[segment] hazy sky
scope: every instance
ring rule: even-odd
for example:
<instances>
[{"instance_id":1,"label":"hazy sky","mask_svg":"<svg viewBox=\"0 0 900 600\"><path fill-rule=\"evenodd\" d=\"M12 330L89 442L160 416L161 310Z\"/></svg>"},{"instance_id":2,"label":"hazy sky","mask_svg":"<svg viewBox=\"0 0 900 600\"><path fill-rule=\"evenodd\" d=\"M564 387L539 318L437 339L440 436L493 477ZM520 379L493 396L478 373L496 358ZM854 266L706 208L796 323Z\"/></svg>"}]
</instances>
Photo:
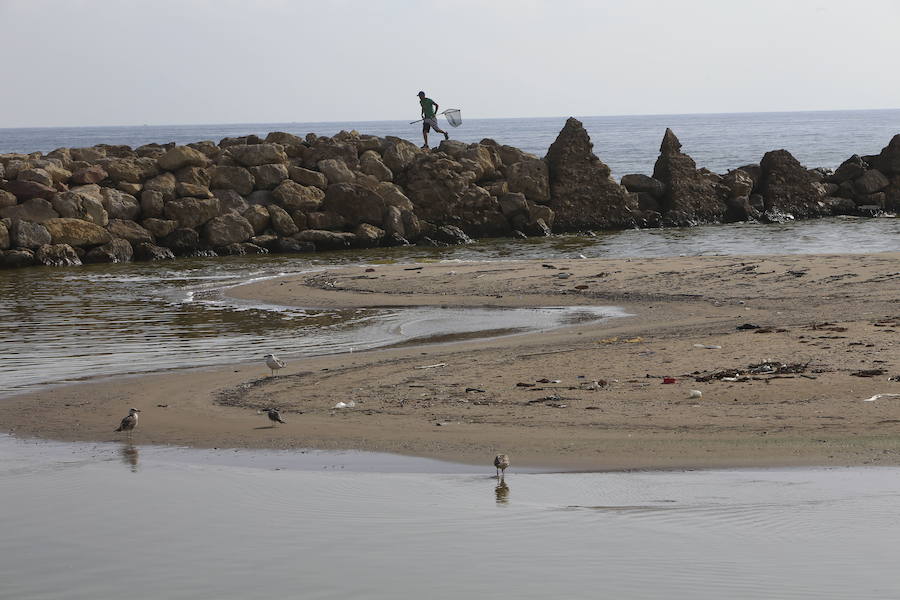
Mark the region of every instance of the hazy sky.
<instances>
[{"instance_id":1,"label":"hazy sky","mask_svg":"<svg viewBox=\"0 0 900 600\"><path fill-rule=\"evenodd\" d=\"M444 107L461 107L468 118L890 108L900 107L900 1L869 0L861 4L838 0L440 0L0 0L0 54L3 58L0 91L0 127L332 121L419 118L416 91L423 89Z\"/></svg>"}]
</instances>

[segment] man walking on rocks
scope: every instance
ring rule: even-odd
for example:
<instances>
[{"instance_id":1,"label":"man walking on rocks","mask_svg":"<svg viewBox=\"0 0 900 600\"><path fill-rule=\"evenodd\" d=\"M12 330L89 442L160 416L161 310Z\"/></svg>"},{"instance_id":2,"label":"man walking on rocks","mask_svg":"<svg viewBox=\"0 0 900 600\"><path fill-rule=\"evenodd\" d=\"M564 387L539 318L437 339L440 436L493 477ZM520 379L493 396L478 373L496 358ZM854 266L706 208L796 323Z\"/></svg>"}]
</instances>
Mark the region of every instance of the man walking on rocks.
<instances>
[{"instance_id":1,"label":"man walking on rocks","mask_svg":"<svg viewBox=\"0 0 900 600\"><path fill-rule=\"evenodd\" d=\"M436 117L436 111L440 108L438 104L426 96L424 91L419 91L418 95L421 107L421 112L423 119L423 134L424 142L423 149L428 149L428 133L430 129L434 129L435 131L444 135L445 140L449 138L449 134L445 131L439 128Z\"/></svg>"}]
</instances>

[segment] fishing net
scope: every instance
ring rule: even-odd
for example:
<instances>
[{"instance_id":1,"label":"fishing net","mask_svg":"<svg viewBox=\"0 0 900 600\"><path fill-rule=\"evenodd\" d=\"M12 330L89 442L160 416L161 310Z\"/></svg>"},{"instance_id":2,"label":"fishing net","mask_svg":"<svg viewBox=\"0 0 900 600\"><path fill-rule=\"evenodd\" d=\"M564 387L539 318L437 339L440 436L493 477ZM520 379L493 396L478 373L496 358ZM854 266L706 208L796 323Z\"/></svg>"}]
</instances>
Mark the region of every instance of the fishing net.
<instances>
[{"instance_id":1,"label":"fishing net","mask_svg":"<svg viewBox=\"0 0 900 600\"><path fill-rule=\"evenodd\" d=\"M459 109L449 109L444 112L444 114L448 122L451 126L456 127L460 126L462 122L461 113Z\"/></svg>"}]
</instances>

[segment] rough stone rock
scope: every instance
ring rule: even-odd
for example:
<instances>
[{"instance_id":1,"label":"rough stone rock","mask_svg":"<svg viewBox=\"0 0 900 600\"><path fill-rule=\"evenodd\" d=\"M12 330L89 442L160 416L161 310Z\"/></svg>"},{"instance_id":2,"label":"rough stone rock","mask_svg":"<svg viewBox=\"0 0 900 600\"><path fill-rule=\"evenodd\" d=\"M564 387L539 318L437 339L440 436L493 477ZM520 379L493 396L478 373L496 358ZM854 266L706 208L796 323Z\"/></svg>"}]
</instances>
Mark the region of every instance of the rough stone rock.
<instances>
[{"instance_id":1,"label":"rough stone rock","mask_svg":"<svg viewBox=\"0 0 900 600\"><path fill-rule=\"evenodd\" d=\"M846 181L849 181L862 175L869 166L859 155L855 154L841 164L829 178L829 181L838 185Z\"/></svg>"},{"instance_id":2,"label":"rough stone rock","mask_svg":"<svg viewBox=\"0 0 900 600\"><path fill-rule=\"evenodd\" d=\"M319 139L310 147L305 149L302 159L302 166L312 169L320 162L324 160L340 160L352 170L358 169L359 164L357 150L356 146L350 143L324 137Z\"/></svg>"},{"instance_id":3,"label":"rough stone rock","mask_svg":"<svg viewBox=\"0 0 900 600\"><path fill-rule=\"evenodd\" d=\"M102 203L104 208L108 214L109 219L115 219L136 220L140 214L140 203L133 196L112 188L101 188Z\"/></svg>"},{"instance_id":4,"label":"rough stone rock","mask_svg":"<svg viewBox=\"0 0 900 600\"><path fill-rule=\"evenodd\" d=\"M258 190L250 194L246 199L248 205L257 205L266 206L277 203L272 191L262 190Z\"/></svg>"},{"instance_id":5,"label":"rough stone rock","mask_svg":"<svg viewBox=\"0 0 900 600\"><path fill-rule=\"evenodd\" d=\"M324 159L317 163L318 170L324 174L330 185L355 182L356 176L342 160L338 159Z\"/></svg>"},{"instance_id":6,"label":"rough stone rock","mask_svg":"<svg viewBox=\"0 0 900 600\"><path fill-rule=\"evenodd\" d=\"M104 149L96 147L87 147L83 148L74 148L70 149L70 154L73 161L83 161L93 163L101 159L106 157L106 152Z\"/></svg>"},{"instance_id":7,"label":"rough stone rock","mask_svg":"<svg viewBox=\"0 0 900 600\"><path fill-rule=\"evenodd\" d=\"M284 209L277 205L273 204L266 207L269 213L272 227L277 234L283 237L287 237L297 233L299 229L289 214Z\"/></svg>"},{"instance_id":8,"label":"rough stone rock","mask_svg":"<svg viewBox=\"0 0 900 600\"><path fill-rule=\"evenodd\" d=\"M143 188L143 185L139 183L124 182L120 182L116 185L116 189L130 195L137 197L141 192Z\"/></svg>"},{"instance_id":9,"label":"rough stone rock","mask_svg":"<svg viewBox=\"0 0 900 600\"><path fill-rule=\"evenodd\" d=\"M162 238L167 236L171 233L178 227L178 223L176 221L156 218L145 218L141 223L144 229L148 231L156 238Z\"/></svg>"},{"instance_id":10,"label":"rough stone rock","mask_svg":"<svg viewBox=\"0 0 900 600\"><path fill-rule=\"evenodd\" d=\"M296 135L285 132L274 131L269 133L268 133L264 141L267 143L273 143L280 144L286 147L289 146L304 146L305 144L303 139Z\"/></svg>"},{"instance_id":11,"label":"rough stone rock","mask_svg":"<svg viewBox=\"0 0 900 600\"><path fill-rule=\"evenodd\" d=\"M402 210L401 213L403 219L403 223L406 234L405 238L411 241L416 241L421 237L423 229L422 224L417 215L413 211Z\"/></svg>"},{"instance_id":12,"label":"rough stone rock","mask_svg":"<svg viewBox=\"0 0 900 600\"><path fill-rule=\"evenodd\" d=\"M267 254L269 251L265 248L249 242L245 242L241 243L235 243L220 247L217 248L217 253L221 256L239 256L250 255Z\"/></svg>"},{"instance_id":13,"label":"rough stone rock","mask_svg":"<svg viewBox=\"0 0 900 600\"><path fill-rule=\"evenodd\" d=\"M159 244L169 249L174 253L181 256L193 254L200 246L200 237L197 231L188 227L179 227L169 234L159 240ZM139 247L135 247L136 252Z\"/></svg>"},{"instance_id":14,"label":"rough stone rock","mask_svg":"<svg viewBox=\"0 0 900 600\"><path fill-rule=\"evenodd\" d=\"M326 211L331 211L342 215L347 222L353 226L363 223L382 225L385 205L383 198L375 192L356 184L348 183L338 183L328 186L322 208Z\"/></svg>"},{"instance_id":15,"label":"rough stone rock","mask_svg":"<svg viewBox=\"0 0 900 600\"><path fill-rule=\"evenodd\" d=\"M20 181L28 181L38 183L48 187L53 187L54 183L53 179L45 169L37 168L27 168L19 171L16 178Z\"/></svg>"},{"instance_id":16,"label":"rough stone rock","mask_svg":"<svg viewBox=\"0 0 900 600\"><path fill-rule=\"evenodd\" d=\"M662 198L665 192L665 184L658 180L643 174L626 174L621 179L621 185L626 188L629 192L636 193L646 193L657 199Z\"/></svg>"},{"instance_id":17,"label":"rough stone rock","mask_svg":"<svg viewBox=\"0 0 900 600\"><path fill-rule=\"evenodd\" d=\"M5 208L9 206L14 206L17 204L17 200L15 196L11 193L4 190L0 189L0 209Z\"/></svg>"},{"instance_id":18,"label":"rough stone rock","mask_svg":"<svg viewBox=\"0 0 900 600\"><path fill-rule=\"evenodd\" d=\"M655 164L653 178L664 184L664 192L659 198L661 210L666 223L680 226L722 221L725 211L725 207L709 179L699 170L691 157L680 151L681 143L671 130L667 128L660 147L660 155Z\"/></svg>"},{"instance_id":19,"label":"rough stone rock","mask_svg":"<svg viewBox=\"0 0 900 600\"><path fill-rule=\"evenodd\" d=\"M3 184L6 191L12 193L20 202L34 198L41 198L47 200L51 199L56 192L56 188L32 181L12 180Z\"/></svg>"},{"instance_id":20,"label":"rough stone rock","mask_svg":"<svg viewBox=\"0 0 900 600\"><path fill-rule=\"evenodd\" d=\"M304 230L309 228L308 222L307 213L299 210L295 210L290 212L291 217L300 231Z\"/></svg>"},{"instance_id":21,"label":"rough stone rock","mask_svg":"<svg viewBox=\"0 0 900 600\"><path fill-rule=\"evenodd\" d=\"M151 232L133 221L118 219L111 219L107 227L107 231L115 238L125 239L134 244L144 242L155 243L155 238Z\"/></svg>"},{"instance_id":22,"label":"rough stone rock","mask_svg":"<svg viewBox=\"0 0 900 600\"><path fill-rule=\"evenodd\" d=\"M176 196L179 198L211 198L213 195L211 191L206 187L188 183L178 182L176 185Z\"/></svg>"},{"instance_id":23,"label":"rough stone rock","mask_svg":"<svg viewBox=\"0 0 900 600\"><path fill-rule=\"evenodd\" d=\"M123 263L132 261L134 253L131 243L124 239L113 239L109 243L90 249L84 256L83 261L85 264L98 263Z\"/></svg>"},{"instance_id":24,"label":"rough stone rock","mask_svg":"<svg viewBox=\"0 0 900 600\"><path fill-rule=\"evenodd\" d=\"M384 213L383 226L387 236L395 236L405 239L406 232L403 224L402 213L401 209L395 206L387 206Z\"/></svg>"},{"instance_id":25,"label":"rough stone rock","mask_svg":"<svg viewBox=\"0 0 900 600\"><path fill-rule=\"evenodd\" d=\"M193 148L186 146L175 146L158 158L159 167L167 171L176 171L184 167L192 166L197 167L204 167L208 162L207 157L201 152Z\"/></svg>"},{"instance_id":26,"label":"rough stone rock","mask_svg":"<svg viewBox=\"0 0 900 600\"><path fill-rule=\"evenodd\" d=\"M414 208L410 199L405 195L403 191L398 185L388 182L381 182L376 189L376 193L383 198L386 206L394 206L402 210L412 211Z\"/></svg>"},{"instance_id":27,"label":"rough stone rock","mask_svg":"<svg viewBox=\"0 0 900 600\"><path fill-rule=\"evenodd\" d=\"M356 227L353 233L355 237L352 242L355 246L367 248L376 247L380 245L385 235L385 231L378 227L366 223L362 223Z\"/></svg>"},{"instance_id":28,"label":"rough stone rock","mask_svg":"<svg viewBox=\"0 0 900 600\"><path fill-rule=\"evenodd\" d=\"M23 248L34 249L52 242L52 238L46 227L40 223L18 219L13 219L9 231L10 245L15 248Z\"/></svg>"},{"instance_id":29,"label":"rough stone rock","mask_svg":"<svg viewBox=\"0 0 900 600\"><path fill-rule=\"evenodd\" d=\"M900 175L900 133L892 138L887 146L883 148L875 161L875 166L884 174L889 176L894 175Z\"/></svg>"},{"instance_id":30,"label":"rough stone rock","mask_svg":"<svg viewBox=\"0 0 900 600\"><path fill-rule=\"evenodd\" d=\"M158 218L163 216L165 207L164 196L162 192L154 190L143 190L141 194L140 206L141 208L141 213L144 218Z\"/></svg>"},{"instance_id":31,"label":"rough stone rock","mask_svg":"<svg viewBox=\"0 0 900 600\"><path fill-rule=\"evenodd\" d=\"M338 232L312 229L308 229L298 233L294 237L296 240L313 244L315 248L323 250L334 249L340 249L350 247L355 240L354 234L343 232Z\"/></svg>"},{"instance_id":32,"label":"rough stone rock","mask_svg":"<svg viewBox=\"0 0 900 600\"><path fill-rule=\"evenodd\" d=\"M474 241L458 227L450 225L446 225L437 228L430 232L429 238L442 244L457 245L462 245L472 243Z\"/></svg>"},{"instance_id":33,"label":"rough stone rock","mask_svg":"<svg viewBox=\"0 0 900 600\"><path fill-rule=\"evenodd\" d=\"M171 173L163 173L144 182L144 191L156 191L162 193L164 201L169 201L175 199L175 194L177 181L175 175Z\"/></svg>"},{"instance_id":34,"label":"rough stone rock","mask_svg":"<svg viewBox=\"0 0 900 600\"><path fill-rule=\"evenodd\" d=\"M134 153L130 146L126 145L96 144L95 148L103 150L105 156L117 158L129 158L134 156Z\"/></svg>"},{"instance_id":35,"label":"rough stone rock","mask_svg":"<svg viewBox=\"0 0 900 600\"><path fill-rule=\"evenodd\" d=\"M885 202L885 207L889 210L900 210L900 176L895 176L891 178L891 183L884 191L886 197Z\"/></svg>"},{"instance_id":36,"label":"rough stone rock","mask_svg":"<svg viewBox=\"0 0 900 600\"><path fill-rule=\"evenodd\" d=\"M268 210L263 206L256 205L250 206L241 214L250 224L256 236L265 231L270 226L270 218Z\"/></svg>"},{"instance_id":37,"label":"rough stone rock","mask_svg":"<svg viewBox=\"0 0 900 600\"><path fill-rule=\"evenodd\" d=\"M877 169L872 169L867 171L855 180L853 183L856 193L862 195L873 194L882 190L890 184L889 179Z\"/></svg>"},{"instance_id":38,"label":"rough stone rock","mask_svg":"<svg viewBox=\"0 0 900 600\"><path fill-rule=\"evenodd\" d=\"M437 150L445 153L451 156L453 159L458 160L463 157L469 146L469 145L461 141L460 140L441 140Z\"/></svg>"},{"instance_id":39,"label":"rough stone rock","mask_svg":"<svg viewBox=\"0 0 900 600\"><path fill-rule=\"evenodd\" d=\"M850 198L832 197L823 198L823 202L828 208L831 215L852 215L856 214L856 203Z\"/></svg>"},{"instance_id":40,"label":"rough stone rock","mask_svg":"<svg viewBox=\"0 0 900 600\"><path fill-rule=\"evenodd\" d=\"M135 154L140 157L157 159L163 155L170 147L174 147L174 143L166 146L155 143L150 143L140 146L135 149Z\"/></svg>"},{"instance_id":41,"label":"rough stone rock","mask_svg":"<svg viewBox=\"0 0 900 600\"><path fill-rule=\"evenodd\" d=\"M814 180L804 167L786 150L774 150L766 153L760 163L761 171L759 191L764 200L764 218L770 221L782 222L784 214L795 218L806 218L818 216L825 210L819 190L813 186Z\"/></svg>"},{"instance_id":42,"label":"rough stone rock","mask_svg":"<svg viewBox=\"0 0 900 600\"><path fill-rule=\"evenodd\" d=\"M0 222L0 250L5 250L9 249L11 245L9 231L5 223Z\"/></svg>"},{"instance_id":43,"label":"rough stone rock","mask_svg":"<svg viewBox=\"0 0 900 600\"><path fill-rule=\"evenodd\" d=\"M304 186L313 186L325 190L328 184L326 177L323 173L298 166L290 166L289 171L290 179Z\"/></svg>"},{"instance_id":44,"label":"rough stone rock","mask_svg":"<svg viewBox=\"0 0 900 600\"><path fill-rule=\"evenodd\" d=\"M558 136L551 146L545 159L549 169L551 205L556 217L554 228L563 231L578 230L588 228L605 228L626 227L632 223L633 215L627 205L627 190L611 179L609 167L603 163L592 152L593 145L581 122L570 117Z\"/></svg>"},{"instance_id":45,"label":"rough stone rock","mask_svg":"<svg viewBox=\"0 0 900 600\"><path fill-rule=\"evenodd\" d=\"M307 223L306 227L310 229L323 230L331 230L335 231L342 230L347 224L343 216L335 212L329 211L314 211L306 214Z\"/></svg>"},{"instance_id":46,"label":"rough stone rock","mask_svg":"<svg viewBox=\"0 0 900 600\"><path fill-rule=\"evenodd\" d=\"M229 152L236 162L245 167L251 167L266 164L287 163L288 158L280 144L254 144L252 145L237 145L229 147Z\"/></svg>"},{"instance_id":47,"label":"rough stone rock","mask_svg":"<svg viewBox=\"0 0 900 600\"><path fill-rule=\"evenodd\" d=\"M144 174L144 168L137 163L135 159L117 158L106 158L98 161L98 166L107 172L109 179L115 182L119 182L123 181L127 182L138 183L145 179ZM87 183L97 183L95 182L84 182Z\"/></svg>"},{"instance_id":48,"label":"rough stone rock","mask_svg":"<svg viewBox=\"0 0 900 600\"><path fill-rule=\"evenodd\" d=\"M393 173L384 163L378 153L372 150L369 150L364 152L360 158L360 171L365 174L375 177L378 181L385 182L389 182L393 180Z\"/></svg>"},{"instance_id":49,"label":"rough stone rock","mask_svg":"<svg viewBox=\"0 0 900 600\"><path fill-rule=\"evenodd\" d=\"M528 218L529 212L526 196L522 193L507 193L498 198L502 214L509 220L519 217Z\"/></svg>"},{"instance_id":50,"label":"rough stone rock","mask_svg":"<svg viewBox=\"0 0 900 600\"><path fill-rule=\"evenodd\" d=\"M523 151L515 147L507 145L499 145L494 141L489 139L485 139L480 142L481 145L493 148L497 153L503 166L507 167L520 162L531 160L540 160L537 156Z\"/></svg>"},{"instance_id":51,"label":"rough stone rock","mask_svg":"<svg viewBox=\"0 0 900 600\"><path fill-rule=\"evenodd\" d=\"M307 242L292 238L276 238L270 250L274 252L282 253L286 254L291 253L304 253L313 252L317 249L314 244L310 242Z\"/></svg>"},{"instance_id":52,"label":"rough stone rock","mask_svg":"<svg viewBox=\"0 0 900 600\"><path fill-rule=\"evenodd\" d=\"M202 187L208 188L210 184L211 178L208 170L198 167L193 167L189 166L180 169L174 173L176 178L176 190L177 188L177 183L184 183Z\"/></svg>"},{"instance_id":53,"label":"rough stone rock","mask_svg":"<svg viewBox=\"0 0 900 600\"><path fill-rule=\"evenodd\" d=\"M217 247L244 242L250 239L255 233L251 224L248 220L241 216L233 213L230 213L213 218L204 225L204 238L209 246Z\"/></svg>"},{"instance_id":54,"label":"rough stone rock","mask_svg":"<svg viewBox=\"0 0 900 600\"><path fill-rule=\"evenodd\" d=\"M112 238L109 232L99 225L78 218L56 218L48 221L44 224L53 244L66 244L77 247L90 247L108 243Z\"/></svg>"},{"instance_id":55,"label":"rough stone rock","mask_svg":"<svg viewBox=\"0 0 900 600\"><path fill-rule=\"evenodd\" d=\"M246 200L234 190L224 189L213 190L213 196L219 200L220 209L220 214L225 214L231 212L240 216L249 206Z\"/></svg>"},{"instance_id":56,"label":"rough stone rock","mask_svg":"<svg viewBox=\"0 0 900 600\"><path fill-rule=\"evenodd\" d=\"M205 155L209 159L213 160L219 157L222 151L212 140L205 140L204 141L194 142L187 145L189 147L198 151Z\"/></svg>"},{"instance_id":57,"label":"rough stone rock","mask_svg":"<svg viewBox=\"0 0 900 600\"><path fill-rule=\"evenodd\" d=\"M57 193L52 200L53 209L57 212L59 217L82 219L104 227L108 222L108 215L101 202L91 195L83 194L73 191Z\"/></svg>"},{"instance_id":58,"label":"rough stone rock","mask_svg":"<svg viewBox=\"0 0 900 600\"><path fill-rule=\"evenodd\" d=\"M134 259L141 261L153 261L174 260L175 256L172 250L166 247L161 247L157 245L145 242L139 244L134 247Z\"/></svg>"},{"instance_id":59,"label":"rough stone rock","mask_svg":"<svg viewBox=\"0 0 900 600\"><path fill-rule=\"evenodd\" d=\"M860 195L853 199L858 207L867 206L874 206L880 209L886 208L886 194L883 192L877 192L869 194Z\"/></svg>"},{"instance_id":60,"label":"rough stone rock","mask_svg":"<svg viewBox=\"0 0 900 600\"><path fill-rule=\"evenodd\" d=\"M38 223L42 223L54 218L58 218L59 214L54 210L51 202L40 198L33 198L19 204L0 208L0 218L19 219Z\"/></svg>"},{"instance_id":61,"label":"rough stone rock","mask_svg":"<svg viewBox=\"0 0 900 600\"><path fill-rule=\"evenodd\" d=\"M62 267L63 266L79 266L83 263L78 256L74 248L66 244L50 244L39 247L35 252L34 257L37 264L48 266Z\"/></svg>"},{"instance_id":62,"label":"rough stone rock","mask_svg":"<svg viewBox=\"0 0 900 600\"><path fill-rule=\"evenodd\" d=\"M256 190L273 190L283 181L288 179L288 167L284 164L266 164L249 168L250 173L254 176L255 183Z\"/></svg>"},{"instance_id":63,"label":"rough stone rock","mask_svg":"<svg viewBox=\"0 0 900 600\"><path fill-rule=\"evenodd\" d=\"M0 266L7 268L20 268L35 265L34 251L27 249L14 249L9 251L0 252Z\"/></svg>"},{"instance_id":64,"label":"rough stone rock","mask_svg":"<svg viewBox=\"0 0 900 600\"><path fill-rule=\"evenodd\" d=\"M277 202L288 211L302 210L307 212L319 210L325 197L325 193L317 187L307 186L301 185L292 180L285 180L274 190L273 195Z\"/></svg>"},{"instance_id":65,"label":"rough stone rock","mask_svg":"<svg viewBox=\"0 0 900 600\"><path fill-rule=\"evenodd\" d=\"M749 200L753 189L754 183L750 175L741 169L736 169L728 173L723 180L720 188L722 192L721 196L726 206L724 217L725 222L735 222L746 221L759 218L759 213L751 205Z\"/></svg>"},{"instance_id":66,"label":"rough stone rock","mask_svg":"<svg viewBox=\"0 0 900 600\"><path fill-rule=\"evenodd\" d=\"M535 157L526 156L522 159L502 169L508 183L508 191L523 193L532 203L545 204L550 201L550 191L549 170L546 162Z\"/></svg>"},{"instance_id":67,"label":"rough stone rock","mask_svg":"<svg viewBox=\"0 0 900 600\"><path fill-rule=\"evenodd\" d=\"M391 170L395 177L413 163L417 156L423 153L421 149L416 145L400 138L390 136L385 139L386 146L382 156L384 164Z\"/></svg>"},{"instance_id":68,"label":"rough stone rock","mask_svg":"<svg viewBox=\"0 0 900 600\"><path fill-rule=\"evenodd\" d=\"M164 213L167 219L178 221L179 228L194 228L202 225L219 214L219 202L217 198L181 198L166 203Z\"/></svg>"},{"instance_id":69,"label":"rough stone rock","mask_svg":"<svg viewBox=\"0 0 900 600\"><path fill-rule=\"evenodd\" d=\"M71 171L73 161L70 148L60 147L46 154L46 159L54 159L58 160L61 167L67 170Z\"/></svg>"},{"instance_id":70,"label":"rough stone rock","mask_svg":"<svg viewBox=\"0 0 900 600\"><path fill-rule=\"evenodd\" d=\"M246 168L235 166L215 166L209 169L210 179L209 186L213 189L226 189L233 190L243 196L249 195L254 189L255 181L252 174Z\"/></svg>"}]
</instances>

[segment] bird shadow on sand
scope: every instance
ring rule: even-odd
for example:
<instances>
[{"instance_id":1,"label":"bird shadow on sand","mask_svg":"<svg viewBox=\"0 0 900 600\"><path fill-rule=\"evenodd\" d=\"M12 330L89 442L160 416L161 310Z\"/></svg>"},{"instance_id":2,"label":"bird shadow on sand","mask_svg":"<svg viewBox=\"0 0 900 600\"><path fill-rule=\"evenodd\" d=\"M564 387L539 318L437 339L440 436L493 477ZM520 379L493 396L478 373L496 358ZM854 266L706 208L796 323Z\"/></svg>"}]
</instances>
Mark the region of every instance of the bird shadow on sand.
<instances>
[{"instance_id":1,"label":"bird shadow on sand","mask_svg":"<svg viewBox=\"0 0 900 600\"><path fill-rule=\"evenodd\" d=\"M263 430L274 429L276 428L275 425L272 425L268 426L263 426L255 427L254 430Z\"/></svg>"}]
</instances>

